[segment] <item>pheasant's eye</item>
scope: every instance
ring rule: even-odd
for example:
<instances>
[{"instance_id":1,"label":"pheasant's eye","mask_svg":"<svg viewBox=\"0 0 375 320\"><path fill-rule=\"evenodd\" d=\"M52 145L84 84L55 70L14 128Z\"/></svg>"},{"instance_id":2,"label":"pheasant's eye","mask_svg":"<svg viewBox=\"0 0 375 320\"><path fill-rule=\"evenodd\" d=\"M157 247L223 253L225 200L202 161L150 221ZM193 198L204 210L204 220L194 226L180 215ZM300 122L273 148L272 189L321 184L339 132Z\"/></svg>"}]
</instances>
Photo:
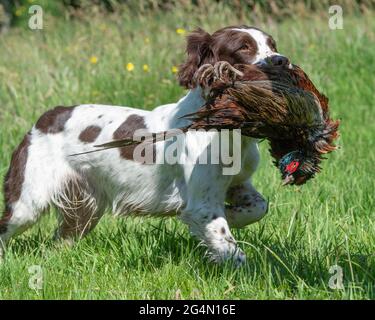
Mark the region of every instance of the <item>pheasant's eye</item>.
<instances>
[{"instance_id":1,"label":"pheasant's eye","mask_svg":"<svg viewBox=\"0 0 375 320\"><path fill-rule=\"evenodd\" d=\"M293 161L286 166L286 171L290 174L294 173L297 169L299 165L299 162L297 161Z\"/></svg>"}]
</instances>

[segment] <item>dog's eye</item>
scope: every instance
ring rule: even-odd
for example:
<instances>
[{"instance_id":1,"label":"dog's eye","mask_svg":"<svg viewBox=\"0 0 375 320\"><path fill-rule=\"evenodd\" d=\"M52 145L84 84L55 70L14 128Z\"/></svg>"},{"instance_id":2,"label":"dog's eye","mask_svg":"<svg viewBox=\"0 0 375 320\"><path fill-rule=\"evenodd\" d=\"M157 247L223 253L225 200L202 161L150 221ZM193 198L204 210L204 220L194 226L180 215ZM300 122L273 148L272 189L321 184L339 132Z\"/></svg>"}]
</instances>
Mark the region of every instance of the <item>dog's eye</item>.
<instances>
[{"instance_id":1,"label":"dog's eye","mask_svg":"<svg viewBox=\"0 0 375 320\"><path fill-rule=\"evenodd\" d=\"M251 53L253 52L253 48L248 45L244 45L242 46L238 49L235 51L239 51L242 52L240 51L247 53Z\"/></svg>"},{"instance_id":2,"label":"dog's eye","mask_svg":"<svg viewBox=\"0 0 375 320\"><path fill-rule=\"evenodd\" d=\"M240 47L235 51L249 51L250 49L248 45L244 45Z\"/></svg>"},{"instance_id":3,"label":"dog's eye","mask_svg":"<svg viewBox=\"0 0 375 320\"><path fill-rule=\"evenodd\" d=\"M267 41L268 46L275 52L277 52L277 48L276 43L274 40L275 39L269 38Z\"/></svg>"}]
</instances>

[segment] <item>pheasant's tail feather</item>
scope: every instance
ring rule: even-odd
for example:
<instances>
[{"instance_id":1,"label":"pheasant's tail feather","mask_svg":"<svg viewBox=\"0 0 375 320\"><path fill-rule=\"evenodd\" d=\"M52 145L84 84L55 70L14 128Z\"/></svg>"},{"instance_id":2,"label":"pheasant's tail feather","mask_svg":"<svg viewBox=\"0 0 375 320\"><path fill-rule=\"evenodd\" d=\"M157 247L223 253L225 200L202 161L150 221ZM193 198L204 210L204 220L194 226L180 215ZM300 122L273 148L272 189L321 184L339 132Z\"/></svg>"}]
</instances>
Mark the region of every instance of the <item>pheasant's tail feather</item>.
<instances>
[{"instance_id":1,"label":"pheasant's tail feather","mask_svg":"<svg viewBox=\"0 0 375 320\"><path fill-rule=\"evenodd\" d=\"M75 156L84 155L98 152L103 151L110 149L117 148L121 148L137 144L141 143L139 141L128 138L124 139L121 139L98 145L94 145L95 149L96 147L98 149L77 153L68 155L72 157Z\"/></svg>"},{"instance_id":2,"label":"pheasant's tail feather","mask_svg":"<svg viewBox=\"0 0 375 320\"><path fill-rule=\"evenodd\" d=\"M102 144L98 145L94 145L95 148L106 148L108 149L113 148L117 148L124 147L140 143L140 141L135 140L128 138L124 139L122 139L116 140Z\"/></svg>"},{"instance_id":3,"label":"pheasant's tail feather","mask_svg":"<svg viewBox=\"0 0 375 320\"><path fill-rule=\"evenodd\" d=\"M121 148L137 144L153 144L158 142L167 140L175 136L182 134L186 132L187 128L183 128L179 129L173 129L165 131L154 133L150 133L147 137L143 138L139 136L132 139L129 138L117 140L102 144L93 146L99 148L104 148L100 150L115 148Z\"/></svg>"},{"instance_id":4,"label":"pheasant's tail feather","mask_svg":"<svg viewBox=\"0 0 375 320\"><path fill-rule=\"evenodd\" d=\"M147 137L143 138L141 136L137 136L133 138L120 139L112 141L98 145L94 145L94 147L99 149L78 153L69 155L71 156L75 156L93 153L115 148L123 148L140 144L153 144L158 142L167 140L171 138L179 135L185 133L188 129L187 127L179 129L173 129L156 133L150 133Z\"/></svg>"}]
</instances>

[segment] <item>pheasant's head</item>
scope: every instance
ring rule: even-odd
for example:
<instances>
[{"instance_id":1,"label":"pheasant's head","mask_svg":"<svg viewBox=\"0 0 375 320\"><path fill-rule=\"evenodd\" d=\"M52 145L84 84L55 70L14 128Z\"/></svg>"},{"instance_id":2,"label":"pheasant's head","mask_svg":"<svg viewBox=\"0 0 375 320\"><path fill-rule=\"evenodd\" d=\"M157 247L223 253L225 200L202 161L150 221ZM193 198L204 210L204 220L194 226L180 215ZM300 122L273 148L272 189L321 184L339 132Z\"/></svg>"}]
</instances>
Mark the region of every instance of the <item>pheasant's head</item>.
<instances>
[{"instance_id":1,"label":"pheasant's head","mask_svg":"<svg viewBox=\"0 0 375 320\"><path fill-rule=\"evenodd\" d=\"M309 156L300 151L293 151L284 155L280 160L278 165L281 172L283 181L283 185L291 184L302 185L308 180L314 177L315 173L320 172L319 162L319 158L313 156Z\"/></svg>"}]
</instances>

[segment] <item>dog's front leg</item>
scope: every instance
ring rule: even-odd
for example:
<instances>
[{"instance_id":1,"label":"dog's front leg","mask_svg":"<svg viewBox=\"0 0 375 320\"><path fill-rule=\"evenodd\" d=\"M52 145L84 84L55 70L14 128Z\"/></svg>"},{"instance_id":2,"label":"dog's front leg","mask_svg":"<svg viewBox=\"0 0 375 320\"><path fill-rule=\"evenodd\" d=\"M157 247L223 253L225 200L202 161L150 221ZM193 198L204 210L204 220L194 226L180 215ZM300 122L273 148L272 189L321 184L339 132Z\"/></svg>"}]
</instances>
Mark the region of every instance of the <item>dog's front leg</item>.
<instances>
[{"instance_id":1,"label":"dog's front leg","mask_svg":"<svg viewBox=\"0 0 375 320\"><path fill-rule=\"evenodd\" d=\"M208 248L210 256L217 262L222 262L226 260L233 260L236 265L241 265L245 260L245 255L241 249L238 246L233 236L230 231L224 212L224 208L210 206L205 202L201 202L191 207L183 210L180 217L182 221L188 225L192 233L206 244Z\"/></svg>"},{"instance_id":2,"label":"dog's front leg","mask_svg":"<svg viewBox=\"0 0 375 320\"><path fill-rule=\"evenodd\" d=\"M267 212L268 208L268 203L260 193L254 188L249 180L244 183L230 188L227 193L227 201L231 204L226 206L225 211L226 216L228 220L230 227L237 228L242 228L248 225L256 222L263 218Z\"/></svg>"}]
</instances>

